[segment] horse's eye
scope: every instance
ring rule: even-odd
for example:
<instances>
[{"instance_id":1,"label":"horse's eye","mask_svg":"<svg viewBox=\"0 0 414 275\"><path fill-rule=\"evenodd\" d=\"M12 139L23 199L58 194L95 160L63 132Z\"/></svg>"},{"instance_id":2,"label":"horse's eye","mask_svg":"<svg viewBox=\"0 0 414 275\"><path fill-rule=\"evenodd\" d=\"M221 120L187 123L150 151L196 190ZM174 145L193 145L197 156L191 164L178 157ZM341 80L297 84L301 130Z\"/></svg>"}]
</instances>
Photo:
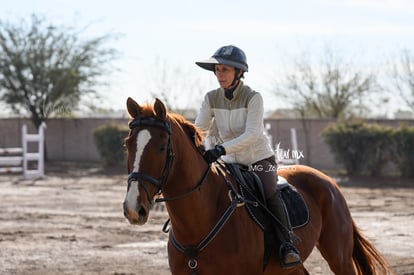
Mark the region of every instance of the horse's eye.
<instances>
[{"instance_id":1,"label":"horse's eye","mask_svg":"<svg viewBox=\"0 0 414 275\"><path fill-rule=\"evenodd\" d=\"M160 152L161 150L162 152L166 150L167 146L166 145L162 145L160 148Z\"/></svg>"}]
</instances>

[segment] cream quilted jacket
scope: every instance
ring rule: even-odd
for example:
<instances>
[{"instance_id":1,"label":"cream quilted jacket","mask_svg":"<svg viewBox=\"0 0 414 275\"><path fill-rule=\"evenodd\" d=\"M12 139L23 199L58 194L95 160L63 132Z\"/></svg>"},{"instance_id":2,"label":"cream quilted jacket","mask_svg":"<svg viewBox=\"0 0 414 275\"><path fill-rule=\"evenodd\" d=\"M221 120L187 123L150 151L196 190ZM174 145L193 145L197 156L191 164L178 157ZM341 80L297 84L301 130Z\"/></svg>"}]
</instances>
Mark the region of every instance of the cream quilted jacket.
<instances>
[{"instance_id":1,"label":"cream quilted jacket","mask_svg":"<svg viewBox=\"0 0 414 275\"><path fill-rule=\"evenodd\" d=\"M240 163L246 165L250 165L258 161L269 157L274 154L266 136L264 132L263 117L264 110L262 96L240 81L239 86L235 89L233 99L230 100L225 97L223 88L210 91L205 96L198 115L194 124L203 131L209 131L209 134L215 131L210 131L214 123L216 124L218 139L222 141L222 145L226 151L226 155L221 158L226 162L233 163Z\"/></svg>"}]
</instances>

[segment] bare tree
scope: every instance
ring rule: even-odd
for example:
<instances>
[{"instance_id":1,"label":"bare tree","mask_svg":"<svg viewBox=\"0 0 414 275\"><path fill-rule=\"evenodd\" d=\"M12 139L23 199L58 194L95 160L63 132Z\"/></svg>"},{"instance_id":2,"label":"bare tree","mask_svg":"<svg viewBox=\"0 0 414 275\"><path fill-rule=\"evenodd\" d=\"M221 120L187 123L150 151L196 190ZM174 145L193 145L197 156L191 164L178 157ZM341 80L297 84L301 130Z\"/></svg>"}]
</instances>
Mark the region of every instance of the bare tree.
<instances>
[{"instance_id":1,"label":"bare tree","mask_svg":"<svg viewBox=\"0 0 414 275\"><path fill-rule=\"evenodd\" d=\"M164 101L171 111L178 112L186 116L194 116L203 98L203 92L205 92L205 88L201 86L200 80L192 76L182 68L178 66L172 66L164 59L156 58L154 68L151 72L151 77L147 78L152 82L146 85L150 86L150 92L153 97L157 97Z\"/></svg>"},{"instance_id":2,"label":"bare tree","mask_svg":"<svg viewBox=\"0 0 414 275\"><path fill-rule=\"evenodd\" d=\"M310 166L312 162L311 155L311 149L309 139L309 125L305 119L311 117L340 119L355 115L361 116L364 110L364 97L368 96L370 92L380 89L375 76L373 73L367 73L358 69L348 62L344 62L340 57L339 53L330 48L326 47L323 58L315 63L311 63L311 55L303 53L301 57L295 61L293 70L283 75L281 80L279 80L275 88L275 94L290 103L300 116L304 133L305 149L307 157L306 160Z\"/></svg>"},{"instance_id":3,"label":"bare tree","mask_svg":"<svg viewBox=\"0 0 414 275\"><path fill-rule=\"evenodd\" d=\"M393 64L393 75L392 73L393 79L392 84L394 88L398 91L401 97L409 108L414 112L414 55L407 48L401 52L400 59L399 63Z\"/></svg>"},{"instance_id":4,"label":"bare tree","mask_svg":"<svg viewBox=\"0 0 414 275\"><path fill-rule=\"evenodd\" d=\"M276 87L275 92L276 96L281 96L292 104L293 108L298 111L301 117L340 118L354 115L358 113L360 115L364 107L363 100L370 92L380 89L374 74L365 72L357 69L351 64L342 62L341 58L335 54L333 50L328 48L325 53L324 59L316 64L310 62L309 57L302 56L295 64L292 72L286 74Z\"/></svg>"},{"instance_id":5,"label":"bare tree","mask_svg":"<svg viewBox=\"0 0 414 275\"><path fill-rule=\"evenodd\" d=\"M117 57L117 53L114 49L103 47L104 43L115 36L107 35L90 39L81 39L79 31L64 27L60 27L46 22L44 18L33 14L30 21L23 20L18 24L0 21L0 98L15 111L26 110L31 114L31 118L36 128L52 114L69 112L78 106L82 96L86 94L96 93L94 88L99 84L106 84L99 77L110 72L109 62Z\"/></svg>"}]
</instances>

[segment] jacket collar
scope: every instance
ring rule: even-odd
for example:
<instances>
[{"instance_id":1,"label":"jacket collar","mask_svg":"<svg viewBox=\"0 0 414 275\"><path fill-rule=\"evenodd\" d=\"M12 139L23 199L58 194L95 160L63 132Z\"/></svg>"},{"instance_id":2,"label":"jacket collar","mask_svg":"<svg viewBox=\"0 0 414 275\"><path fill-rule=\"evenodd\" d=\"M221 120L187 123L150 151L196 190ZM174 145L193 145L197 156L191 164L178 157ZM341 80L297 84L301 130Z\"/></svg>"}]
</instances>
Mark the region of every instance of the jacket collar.
<instances>
[{"instance_id":1,"label":"jacket collar","mask_svg":"<svg viewBox=\"0 0 414 275\"><path fill-rule=\"evenodd\" d=\"M240 93L240 91L244 85L242 80L239 80L239 84L237 86L234 90L233 93L233 97L232 99L228 99L225 95L225 91L223 88L219 88L221 89L224 96L226 100L230 100L229 101L237 99L237 98Z\"/></svg>"}]
</instances>

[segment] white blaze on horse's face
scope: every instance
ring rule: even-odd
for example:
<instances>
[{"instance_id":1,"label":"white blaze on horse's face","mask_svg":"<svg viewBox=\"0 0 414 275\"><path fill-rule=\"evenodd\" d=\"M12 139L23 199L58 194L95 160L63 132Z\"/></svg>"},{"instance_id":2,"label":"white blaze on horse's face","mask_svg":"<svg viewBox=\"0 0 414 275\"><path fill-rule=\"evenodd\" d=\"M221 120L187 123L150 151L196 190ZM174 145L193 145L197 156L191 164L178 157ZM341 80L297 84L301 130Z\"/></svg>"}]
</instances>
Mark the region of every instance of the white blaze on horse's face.
<instances>
[{"instance_id":1,"label":"white blaze on horse's face","mask_svg":"<svg viewBox=\"0 0 414 275\"><path fill-rule=\"evenodd\" d=\"M140 131L137 136L136 149L136 153L132 172L139 172L141 158L144 150L151 138L151 134L148 130L144 129L145 130ZM132 181L127 194L126 197L125 202L129 210L138 208L137 207L137 199L139 195L138 182L139 181Z\"/></svg>"}]
</instances>

